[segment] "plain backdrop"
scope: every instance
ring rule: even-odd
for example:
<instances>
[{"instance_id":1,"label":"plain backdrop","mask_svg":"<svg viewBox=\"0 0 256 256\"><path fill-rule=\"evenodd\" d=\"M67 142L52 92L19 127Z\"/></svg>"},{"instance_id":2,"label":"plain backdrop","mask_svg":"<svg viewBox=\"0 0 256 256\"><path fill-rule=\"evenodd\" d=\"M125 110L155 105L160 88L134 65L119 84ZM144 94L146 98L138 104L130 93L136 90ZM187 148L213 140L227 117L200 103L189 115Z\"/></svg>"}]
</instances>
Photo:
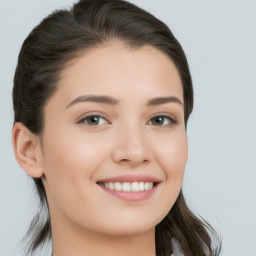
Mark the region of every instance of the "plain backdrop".
<instances>
[{"instance_id":1,"label":"plain backdrop","mask_svg":"<svg viewBox=\"0 0 256 256\"><path fill-rule=\"evenodd\" d=\"M182 45L188 58L193 79L195 94L195 108L188 125L189 157L184 183L184 193L189 205L196 213L201 215L211 223L222 236L223 244L223 256L256 256L256 152L255 148L256 136L256 0L249 0L130 0L152 13L168 25ZM20 241L26 230L37 208L37 198L33 196L34 192L32 183L15 161L11 141L11 134L13 119L12 103L11 94L13 77L17 61L17 57L22 43L30 31L49 13L58 8L71 6L73 0L46 0L42 1L28 0L0 0L0 122L0 256L19 256L23 255ZM42 256L51 255L45 252Z\"/></svg>"}]
</instances>

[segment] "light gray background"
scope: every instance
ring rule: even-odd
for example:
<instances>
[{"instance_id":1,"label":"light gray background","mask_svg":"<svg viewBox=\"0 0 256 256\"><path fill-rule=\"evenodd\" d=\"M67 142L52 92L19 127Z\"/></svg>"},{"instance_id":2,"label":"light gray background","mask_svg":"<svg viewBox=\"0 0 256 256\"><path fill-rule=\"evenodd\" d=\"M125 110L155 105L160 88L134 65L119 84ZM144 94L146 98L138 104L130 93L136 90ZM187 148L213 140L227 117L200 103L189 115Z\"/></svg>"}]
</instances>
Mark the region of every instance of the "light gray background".
<instances>
[{"instance_id":1,"label":"light gray background","mask_svg":"<svg viewBox=\"0 0 256 256\"><path fill-rule=\"evenodd\" d=\"M184 184L185 195L191 208L208 220L223 237L223 256L256 256L256 185L256 158L255 154L256 130L256 78L256 1L244 0L131 0L135 3L151 12L167 24L181 43L187 55L194 83L195 97L195 108L188 125L189 149L189 157ZM40 20L56 8L67 7L72 4L73 0L46 0L42 1L28 0L18 1L0 0L0 84L1 88L0 101L0 161L1 165L0 178L0 256L18 256L22 255L21 247L19 243L36 209L36 200L33 196L33 187L31 182L15 161L11 143L11 133L13 116L11 99L12 81L18 55L22 42L34 26L38 24Z\"/></svg>"}]
</instances>

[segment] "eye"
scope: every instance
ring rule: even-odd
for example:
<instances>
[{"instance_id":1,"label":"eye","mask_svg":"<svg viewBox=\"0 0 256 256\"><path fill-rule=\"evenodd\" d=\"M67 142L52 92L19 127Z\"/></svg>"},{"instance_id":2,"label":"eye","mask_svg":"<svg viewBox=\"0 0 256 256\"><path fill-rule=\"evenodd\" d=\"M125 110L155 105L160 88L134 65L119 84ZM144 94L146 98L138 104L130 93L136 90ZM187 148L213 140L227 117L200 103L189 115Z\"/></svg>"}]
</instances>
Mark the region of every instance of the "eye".
<instances>
[{"instance_id":1,"label":"eye","mask_svg":"<svg viewBox=\"0 0 256 256\"><path fill-rule=\"evenodd\" d=\"M173 117L162 115L158 115L160 116L156 116L150 119L151 120L147 123L151 125L162 126L169 126L173 124L176 124L177 122Z\"/></svg>"},{"instance_id":2,"label":"eye","mask_svg":"<svg viewBox=\"0 0 256 256\"><path fill-rule=\"evenodd\" d=\"M78 123L88 125L95 126L100 125L104 125L109 123L106 119L98 115L92 115L84 117L77 122Z\"/></svg>"}]
</instances>

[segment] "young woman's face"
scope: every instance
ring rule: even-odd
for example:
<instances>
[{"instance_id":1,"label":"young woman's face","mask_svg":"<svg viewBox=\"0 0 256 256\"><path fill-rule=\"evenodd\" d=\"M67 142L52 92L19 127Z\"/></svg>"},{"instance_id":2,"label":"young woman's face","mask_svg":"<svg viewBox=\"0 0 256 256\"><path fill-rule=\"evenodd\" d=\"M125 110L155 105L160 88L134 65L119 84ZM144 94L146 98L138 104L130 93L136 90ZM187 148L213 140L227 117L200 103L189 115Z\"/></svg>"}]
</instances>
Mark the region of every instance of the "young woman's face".
<instances>
[{"instance_id":1,"label":"young woman's face","mask_svg":"<svg viewBox=\"0 0 256 256\"><path fill-rule=\"evenodd\" d=\"M187 160L187 140L184 122L183 93L181 81L177 69L169 57L157 49L150 46L145 46L134 50L128 49L121 44L115 43L112 45L99 47L89 50L83 55L71 62L64 70L56 92L48 101L44 109L44 129L41 136L40 153L40 161L44 175L43 180L46 190L53 226L57 223L89 232L93 232L110 235L125 235L140 234L152 230L166 215L173 205L181 189L185 167Z\"/></svg>"}]
</instances>

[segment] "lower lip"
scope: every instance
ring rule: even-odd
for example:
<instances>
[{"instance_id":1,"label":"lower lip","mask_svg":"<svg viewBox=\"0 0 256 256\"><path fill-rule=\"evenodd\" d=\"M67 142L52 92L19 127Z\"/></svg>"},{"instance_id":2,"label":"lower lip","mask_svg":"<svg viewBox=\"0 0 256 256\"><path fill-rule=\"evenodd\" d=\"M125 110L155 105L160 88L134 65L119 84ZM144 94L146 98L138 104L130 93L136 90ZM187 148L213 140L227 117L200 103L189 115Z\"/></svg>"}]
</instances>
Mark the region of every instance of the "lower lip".
<instances>
[{"instance_id":1,"label":"lower lip","mask_svg":"<svg viewBox=\"0 0 256 256\"><path fill-rule=\"evenodd\" d=\"M157 184L150 190L135 192L131 192L133 191L128 192L124 191L110 190L106 188L102 185L98 185L102 188L101 189L118 198L129 201L135 201L133 202L145 200L149 198L154 193L157 188L158 184Z\"/></svg>"}]
</instances>

